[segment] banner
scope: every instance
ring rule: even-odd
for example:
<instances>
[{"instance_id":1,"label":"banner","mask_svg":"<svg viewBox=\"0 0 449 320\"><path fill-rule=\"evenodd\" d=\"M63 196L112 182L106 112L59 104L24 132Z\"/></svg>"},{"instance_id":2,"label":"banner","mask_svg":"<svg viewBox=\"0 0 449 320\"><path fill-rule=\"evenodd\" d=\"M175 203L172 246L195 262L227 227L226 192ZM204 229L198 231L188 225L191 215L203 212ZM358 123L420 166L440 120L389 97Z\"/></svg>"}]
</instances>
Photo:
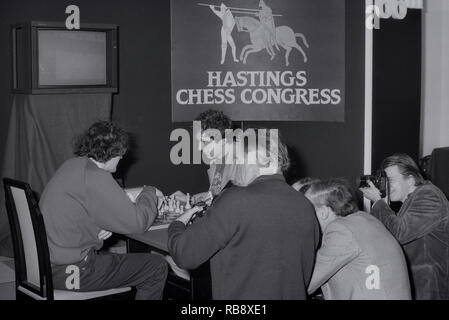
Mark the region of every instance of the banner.
<instances>
[{"instance_id":1,"label":"banner","mask_svg":"<svg viewBox=\"0 0 449 320\"><path fill-rule=\"evenodd\" d=\"M171 0L172 61L172 120L176 122L193 120L201 112L211 108L221 110L235 121L344 121L345 87L345 1L339 0L199 0Z\"/></svg>"}]
</instances>

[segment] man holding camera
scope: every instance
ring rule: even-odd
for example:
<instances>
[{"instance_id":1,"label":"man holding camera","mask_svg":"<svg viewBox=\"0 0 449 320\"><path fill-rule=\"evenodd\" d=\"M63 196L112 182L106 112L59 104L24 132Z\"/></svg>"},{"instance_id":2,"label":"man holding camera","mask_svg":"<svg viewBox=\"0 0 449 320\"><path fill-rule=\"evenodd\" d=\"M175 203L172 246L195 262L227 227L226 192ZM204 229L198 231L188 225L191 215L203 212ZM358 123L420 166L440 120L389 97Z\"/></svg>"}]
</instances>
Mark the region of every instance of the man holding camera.
<instances>
[{"instance_id":1,"label":"man holding camera","mask_svg":"<svg viewBox=\"0 0 449 320\"><path fill-rule=\"evenodd\" d=\"M415 299L422 300L449 299L449 203L443 192L431 183L424 180L418 167L411 157L405 154L396 154L385 159L382 163L382 168L387 174L389 186L388 190L390 200L403 203L397 215L389 206L386 198L382 198L379 190L369 181L369 187L360 189L365 197L374 202L371 213L381 221L397 239L403 248L409 265L412 288Z\"/></svg>"}]
</instances>

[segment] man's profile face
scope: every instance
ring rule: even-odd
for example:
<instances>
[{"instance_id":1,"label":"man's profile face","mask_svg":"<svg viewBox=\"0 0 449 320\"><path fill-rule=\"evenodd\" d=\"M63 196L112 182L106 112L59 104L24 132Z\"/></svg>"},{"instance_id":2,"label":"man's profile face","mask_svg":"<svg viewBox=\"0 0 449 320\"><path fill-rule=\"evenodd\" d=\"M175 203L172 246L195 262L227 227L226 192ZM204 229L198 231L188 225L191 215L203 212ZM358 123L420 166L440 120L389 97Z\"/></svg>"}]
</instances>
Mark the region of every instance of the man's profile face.
<instances>
[{"instance_id":1,"label":"man's profile face","mask_svg":"<svg viewBox=\"0 0 449 320\"><path fill-rule=\"evenodd\" d=\"M408 179L413 179L409 177L405 177L400 171L398 165L393 165L385 169L389 182L390 190L389 195L390 193L390 200L394 202L404 202L411 190L410 180Z\"/></svg>"}]
</instances>

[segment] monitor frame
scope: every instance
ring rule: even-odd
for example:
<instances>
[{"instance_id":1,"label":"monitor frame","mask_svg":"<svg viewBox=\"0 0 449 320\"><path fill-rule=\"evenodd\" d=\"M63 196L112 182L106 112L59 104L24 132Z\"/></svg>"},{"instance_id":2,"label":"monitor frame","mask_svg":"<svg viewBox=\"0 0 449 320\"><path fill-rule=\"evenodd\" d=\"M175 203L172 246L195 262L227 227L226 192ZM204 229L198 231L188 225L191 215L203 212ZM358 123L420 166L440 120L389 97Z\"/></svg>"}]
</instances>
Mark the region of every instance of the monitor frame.
<instances>
[{"instance_id":1,"label":"monitor frame","mask_svg":"<svg viewBox=\"0 0 449 320\"><path fill-rule=\"evenodd\" d=\"M51 94L96 93L118 93L118 26L113 24L104 24L82 23L79 30L70 30L66 28L65 23L61 22L32 21L30 22L11 25L12 63L12 82L11 84L12 92L18 94ZM38 30L55 30L76 32L79 31L85 31L106 32L106 85L39 85L39 55ZM19 29L22 33L21 39L18 35ZM18 46L22 46L20 50Z\"/></svg>"}]
</instances>

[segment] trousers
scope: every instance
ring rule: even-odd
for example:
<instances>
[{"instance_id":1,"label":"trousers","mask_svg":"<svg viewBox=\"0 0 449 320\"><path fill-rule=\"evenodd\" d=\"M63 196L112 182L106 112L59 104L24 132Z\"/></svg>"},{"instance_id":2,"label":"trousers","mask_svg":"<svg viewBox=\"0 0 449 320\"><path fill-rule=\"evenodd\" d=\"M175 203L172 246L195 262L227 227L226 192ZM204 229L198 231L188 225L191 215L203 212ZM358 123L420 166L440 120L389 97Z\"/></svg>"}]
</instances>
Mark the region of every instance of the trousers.
<instances>
[{"instance_id":1,"label":"trousers","mask_svg":"<svg viewBox=\"0 0 449 320\"><path fill-rule=\"evenodd\" d=\"M81 262L68 265L52 265L53 288L63 290L73 290L83 292L105 290L130 286L136 288L137 292L135 298L137 300L161 300L168 272L168 264L162 256L146 253L117 254L111 253L98 253L91 251ZM71 272L75 268L79 273L79 282L77 287L73 289L73 275Z\"/></svg>"}]
</instances>

